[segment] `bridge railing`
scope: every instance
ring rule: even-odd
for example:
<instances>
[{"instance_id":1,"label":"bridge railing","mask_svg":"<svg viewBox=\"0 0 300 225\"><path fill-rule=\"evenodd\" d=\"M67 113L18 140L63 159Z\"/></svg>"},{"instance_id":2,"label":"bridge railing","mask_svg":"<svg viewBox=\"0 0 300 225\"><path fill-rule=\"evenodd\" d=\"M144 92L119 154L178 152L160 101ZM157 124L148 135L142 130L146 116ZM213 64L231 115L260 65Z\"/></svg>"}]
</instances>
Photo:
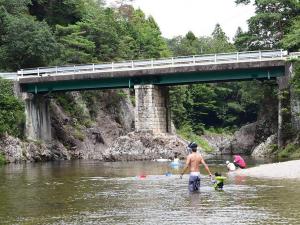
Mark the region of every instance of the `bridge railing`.
<instances>
[{"instance_id":1,"label":"bridge railing","mask_svg":"<svg viewBox=\"0 0 300 225\"><path fill-rule=\"evenodd\" d=\"M223 63L234 63L238 62L268 60L277 58L281 58L287 56L287 51L279 50L267 50L265 51L251 51L230 53L210 54L166 58L162 59L138 60L118 62L107 63L99 64L77 65L68 66L52 67L44 67L27 69L23 69L17 72L18 76L42 76L47 75L47 76L63 74L85 73L89 73L97 71L101 72L102 71L122 71L126 70L147 69L167 67L178 66L195 65L199 65Z\"/></svg>"},{"instance_id":2,"label":"bridge railing","mask_svg":"<svg viewBox=\"0 0 300 225\"><path fill-rule=\"evenodd\" d=\"M18 74L16 73L1 73L0 71L0 78L12 80L17 80L18 76Z\"/></svg>"}]
</instances>

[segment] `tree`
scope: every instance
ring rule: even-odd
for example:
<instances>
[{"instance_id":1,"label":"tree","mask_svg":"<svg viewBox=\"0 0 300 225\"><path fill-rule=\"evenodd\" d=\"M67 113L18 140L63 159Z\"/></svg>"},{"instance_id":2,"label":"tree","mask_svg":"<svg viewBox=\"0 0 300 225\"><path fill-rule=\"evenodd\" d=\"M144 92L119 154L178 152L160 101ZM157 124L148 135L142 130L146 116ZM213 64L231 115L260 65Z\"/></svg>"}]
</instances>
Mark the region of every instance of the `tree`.
<instances>
[{"instance_id":1,"label":"tree","mask_svg":"<svg viewBox=\"0 0 300 225\"><path fill-rule=\"evenodd\" d=\"M49 25L54 26L58 24L62 25L73 24L81 20L86 10L86 4L95 4L94 2L86 0L32 0L32 2L29 6L29 10L30 14L36 16L37 19L41 21L46 20Z\"/></svg>"},{"instance_id":2,"label":"tree","mask_svg":"<svg viewBox=\"0 0 300 225\"><path fill-rule=\"evenodd\" d=\"M170 90L170 100L172 115L172 119L176 128L180 128L184 125L186 124L190 124L191 121L188 120L188 112L190 112L190 110L188 110L187 105L191 105L191 99L189 98L187 86L180 86L176 87L171 87Z\"/></svg>"},{"instance_id":3,"label":"tree","mask_svg":"<svg viewBox=\"0 0 300 225\"><path fill-rule=\"evenodd\" d=\"M249 31L245 40L247 42L248 48L252 50L261 49L271 49L281 47L281 43L280 41L288 32L293 20L300 12L300 4L298 0L255 0L254 4L256 7L256 15L250 18L248 22L249 26ZM248 4L251 2L248 0L236 0L236 4Z\"/></svg>"},{"instance_id":4,"label":"tree","mask_svg":"<svg viewBox=\"0 0 300 225\"><path fill-rule=\"evenodd\" d=\"M249 43L250 41L250 37L247 32L243 32L241 28L242 27L238 27L238 28L235 35L233 40L234 42L234 44L238 51L243 51L248 50Z\"/></svg>"},{"instance_id":5,"label":"tree","mask_svg":"<svg viewBox=\"0 0 300 225\"><path fill-rule=\"evenodd\" d=\"M60 49L61 54L60 55L60 59L61 63L72 64L79 64L91 62L95 61L93 59L95 48L95 44L86 37L84 36L85 32L80 25L76 24L77 25L69 25L68 27L64 27L59 25L56 26L56 35L57 39L60 44Z\"/></svg>"},{"instance_id":6,"label":"tree","mask_svg":"<svg viewBox=\"0 0 300 225\"><path fill-rule=\"evenodd\" d=\"M224 41L222 42L227 41L228 41L228 38L223 30L220 25L220 24L217 23L215 26L214 31L212 33L212 37L217 40Z\"/></svg>"},{"instance_id":7,"label":"tree","mask_svg":"<svg viewBox=\"0 0 300 225\"><path fill-rule=\"evenodd\" d=\"M299 16L295 18L293 23L291 27L289 29L290 32L284 36L282 41L281 42L283 47L289 50L290 51L299 51L300 49L300 16Z\"/></svg>"},{"instance_id":8,"label":"tree","mask_svg":"<svg viewBox=\"0 0 300 225\"><path fill-rule=\"evenodd\" d=\"M131 33L132 37L136 40L136 44L137 48L136 57L141 58L159 58L168 56L169 54L166 42L161 36L161 33L158 26L155 21L153 17L146 18L144 13L139 9L134 12L132 19L129 22L132 28Z\"/></svg>"},{"instance_id":9,"label":"tree","mask_svg":"<svg viewBox=\"0 0 300 225\"><path fill-rule=\"evenodd\" d=\"M234 45L229 42L229 38L228 38L223 30L220 25L221 24L216 24L214 31L213 30L212 35L211 52L214 53L227 52L231 52L235 51L235 49Z\"/></svg>"},{"instance_id":10,"label":"tree","mask_svg":"<svg viewBox=\"0 0 300 225\"><path fill-rule=\"evenodd\" d=\"M31 0L0 0L0 7L1 9L0 10L4 10L3 9L8 13L14 15L18 15L22 13L26 13L28 10L28 6L31 2Z\"/></svg>"},{"instance_id":11,"label":"tree","mask_svg":"<svg viewBox=\"0 0 300 225\"><path fill-rule=\"evenodd\" d=\"M1 89L0 96L0 136L6 133L19 137L22 137L23 131L22 129L24 125L25 116L24 113L24 107L22 103L14 96L13 89L12 90L13 85L11 81L5 80L4 80L0 78L0 91Z\"/></svg>"},{"instance_id":12,"label":"tree","mask_svg":"<svg viewBox=\"0 0 300 225\"><path fill-rule=\"evenodd\" d=\"M1 36L0 56L1 64L5 65L7 70L17 70L21 68L28 67L33 67L44 66L48 65L51 61L56 55L57 49L58 46L50 28L46 22L40 22L36 21L33 17L25 15L20 16L16 17L9 14L7 14L2 17L5 25L2 32L3 32Z\"/></svg>"}]
</instances>

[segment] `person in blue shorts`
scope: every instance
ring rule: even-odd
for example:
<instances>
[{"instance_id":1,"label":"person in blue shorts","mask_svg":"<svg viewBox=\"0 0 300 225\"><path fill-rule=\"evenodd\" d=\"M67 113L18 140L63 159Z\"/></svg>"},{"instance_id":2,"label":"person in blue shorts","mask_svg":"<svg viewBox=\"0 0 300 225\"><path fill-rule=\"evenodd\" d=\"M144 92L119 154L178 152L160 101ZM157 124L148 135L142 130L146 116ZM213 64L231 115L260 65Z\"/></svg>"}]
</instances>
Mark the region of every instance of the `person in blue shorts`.
<instances>
[{"instance_id":1,"label":"person in blue shorts","mask_svg":"<svg viewBox=\"0 0 300 225\"><path fill-rule=\"evenodd\" d=\"M188 155L186 162L186 164L182 171L180 178L182 178L183 175L188 168L189 168L190 172L189 183L189 191L192 192L199 191L200 185L200 174L199 167L202 163L203 164L209 175L211 177L212 175L209 169L202 156L198 153L197 152L197 144L193 142L189 146L192 150L191 154Z\"/></svg>"}]
</instances>

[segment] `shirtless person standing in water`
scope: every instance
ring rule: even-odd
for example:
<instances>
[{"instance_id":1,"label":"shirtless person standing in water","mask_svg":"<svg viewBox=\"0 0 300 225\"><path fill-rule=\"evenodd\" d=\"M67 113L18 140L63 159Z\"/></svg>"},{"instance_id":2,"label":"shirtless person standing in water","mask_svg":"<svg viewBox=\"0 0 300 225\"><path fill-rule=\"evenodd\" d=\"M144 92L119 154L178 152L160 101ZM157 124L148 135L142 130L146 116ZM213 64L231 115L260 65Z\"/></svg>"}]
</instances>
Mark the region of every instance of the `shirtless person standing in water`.
<instances>
[{"instance_id":1,"label":"shirtless person standing in water","mask_svg":"<svg viewBox=\"0 0 300 225\"><path fill-rule=\"evenodd\" d=\"M189 144L189 146L192 150L192 153L188 155L185 167L184 168L182 171L180 178L182 179L182 177L185 172L188 168L190 168L189 187L189 191L191 192L198 191L200 186L200 174L199 167L202 163L209 174L209 176L213 176L212 175L207 165L202 157L198 152L197 154L197 144L193 142L194 143Z\"/></svg>"}]
</instances>

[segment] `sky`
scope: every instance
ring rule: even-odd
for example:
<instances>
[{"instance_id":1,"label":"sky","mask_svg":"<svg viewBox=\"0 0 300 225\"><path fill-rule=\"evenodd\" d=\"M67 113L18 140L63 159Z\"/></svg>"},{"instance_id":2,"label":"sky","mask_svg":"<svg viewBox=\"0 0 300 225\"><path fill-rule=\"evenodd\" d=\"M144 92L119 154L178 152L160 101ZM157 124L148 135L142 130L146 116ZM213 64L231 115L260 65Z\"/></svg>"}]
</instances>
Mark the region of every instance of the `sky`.
<instances>
[{"instance_id":1,"label":"sky","mask_svg":"<svg viewBox=\"0 0 300 225\"><path fill-rule=\"evenodd\" d=\"M216 24L219 23L228 37L233 38L239 25L245 32L247 29L247 20L254 15L254 5L242 5L236 6L233 0L135 0L133 4L135 8L140 8L145 12L147 16L152 15L159 26L164 37L169 38L180 35L185 35L188 31L192 31L197 36L210 36ZM112 2L115 0L108 0L108 2Z\"/></svg>"}]
</instances>

